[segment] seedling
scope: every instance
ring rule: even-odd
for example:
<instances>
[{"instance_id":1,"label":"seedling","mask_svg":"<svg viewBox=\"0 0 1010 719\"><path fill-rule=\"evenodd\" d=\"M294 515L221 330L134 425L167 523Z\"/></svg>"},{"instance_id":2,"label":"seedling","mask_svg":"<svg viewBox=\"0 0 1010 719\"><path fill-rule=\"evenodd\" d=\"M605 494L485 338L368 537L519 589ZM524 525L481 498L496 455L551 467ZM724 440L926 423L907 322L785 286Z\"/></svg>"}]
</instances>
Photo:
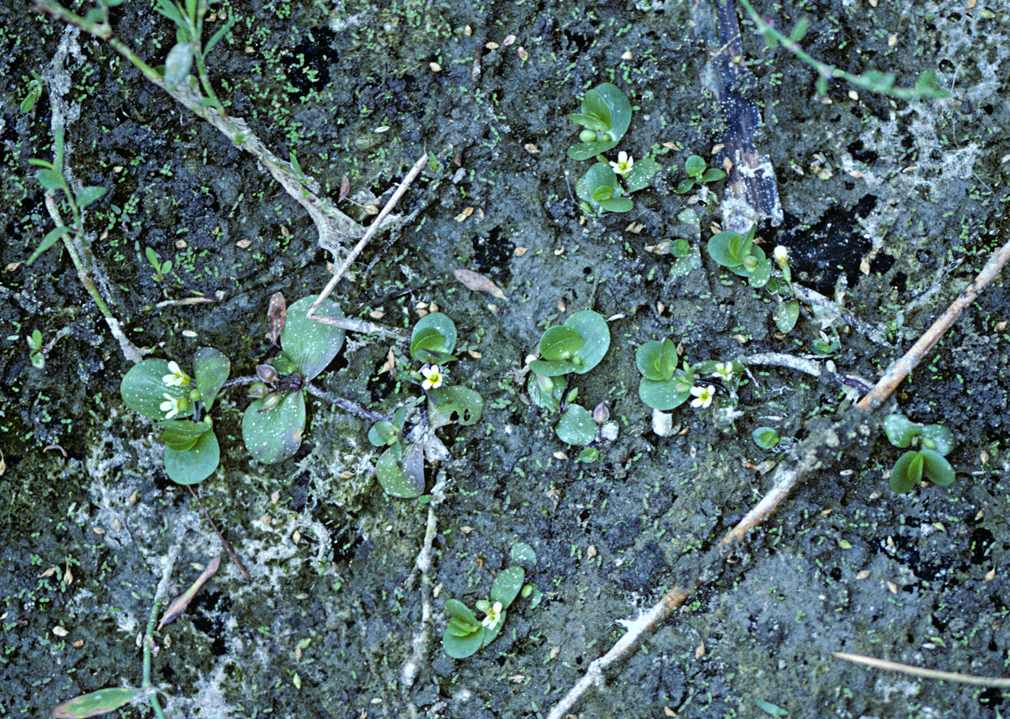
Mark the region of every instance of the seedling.
<instances>
[{"instance_id":1,"label":"seedling","mask_svg":"<svg viewBox=\"0 0 1010 719\"><path fill-rule=\"evenodd\" d=\"M157 421L162 430L162 440L166 446L164 461L167 474L174 482L185 485L198 483L212 474L219 464L220 450L209 413L219 391L226 381L230 371L230 362L221 352L205 347L197 350L193 360L193 376L186 374L176 362L162 359L143 360L130 369L121 382L120 392L124 402L131 410Z\"/></svg>"},{"instance_id":2,"label":"seedling","mask_svg":"<svg viewBox=\"0 0 1010 719\"><path fill-rule=\"evenodd\" d=\"M953 449L954 441L952 433L941 425L924 425L912 422L900 414L892 414L884 418L883 425L884 431L892 445L901 448L919 445L920 449L910 449L900 457L891 472L889 483L892 490L905 494L918 486L924 476L936 485L945 486L952 484L955 478L954 470L944 457Z\"/></svg>"},{"instance_id":3,"label":"seedling","mask_svg":"<svg viewBox=\"0 0 1010 719\"><path fill-rule=\"evenodd\" d=\"M615 147L626 133L630 125L632 110L630 102L624 93L612 83L603 83L588 91L582 100L580 113L568 114L568 119L584 127L579 136L580 142L567 150L568 157L575 160L586 160Z\"/></svg>"},{"instance_id":4,"label":"seedling","mask_svg":"<svg viewBox=\"0 0 1010 719\"><path fill-rule=\"evenodd\" d=\"M780 438L776 430L770 427L762 426L753 430L752 435L753 440L759 447L770 450L777 446L780 442Z\"/></svg>"},{"instance_id":5,"label":"seedling","mask_svg":"<svg viewBox=\"0 0 1010 719\"><path fill-rule=\"evenodd\" d=\"M530 363L531 370L537 375L550 378L557 377L570 373L583 374L590 371L601 362L610 346L610 333L605 319L599 314L589 309L572 314L563 325L552 327L545 331L539 343L540 359Z\"/></svg>"},{"instance_id":6,"label":"seedling","mask_svg":"<svg viewBox=\"0 0 1010 719\"><path fill-rule=\"evenodd\" d=\"M684 168L688 177L679 183L674 192L681 194L686 194L690 192L697 186L702 186L707 183L717 181L725 178L726 174L723 170L716 168L708 168L703 158L697 155L690 155L685 164Z\"/></svg>"},{"instance_id":7,"label":"seedling","mask_svg":"<svg viewBox=\"0 0 1010 719\"><path fill-rule=\"evenodd\" d=\"M708 240L708 252L717 263L738 275L746 278L752 287L759 288L767 284L771 274L771 264L762 249L753 243L757 225L753 225L744 236L729 230L725 230L715 234Z\"/></svg>"},{"instance_id":8,"label":"seedling","mask_svg":"<svg viewBox=\"0 0 1010 719\"><path fill-rule=\"evenodd\" d=\"M40 370L44 368L45 364L45 354L43 345L41 332L36 329L27 338L27 342L29 349L29 356L32 366Z\"/></svg>"},{"instance_id":9,"label":"seedling","mask_svg":"<svg viewBox=\"0 0 1010 719\"><path fill-rule=\"evenodd\" d=\"M173 267L172 261L168 260L162 262L157 252L148 246L145 251L146 256L149 262L156 272L152 277L156 282L162 281L168 273L170 273Z\"/></svg>"},{"instance_id":10,"label":"seedling","mask_svg":"<svg viewBox=\"0 0 1010 719\"><path fill-rule=\"evenodd\" d=\"M592 216L599 216L606 212L613 212L622 213L630 211L635 206L631 199L623 196L625 192L619 183L613 170L608 163L598 162L591 167L576 183L576 192L581 200L580 206L585 213Z\"/></svg>"},{"instance_id":11,"label":"seedling","mask_svg":"<svg viewBox=\"0 0 1010 719\"><path fill-rule=\"evenodd\" d=\"M315 298L306 296L288 307L280 341L283 350L272 365L262 365L256 370L262 382L250 385L250 396L258 397L245 412L242 424L242 435L247 448L256 460L270 464L290 458L299 448L305 428L306 416L305 397L307 384L320 374L335 357L343 345L345 330L308 319L306 315ZM326 299L315 312L324 316L336 318L343 316L336 304Z\"/></svg>"},{"instance_id":12,"label":"seedling","mask_svg":"<svg viewBox=\"0 0 1010 719\"><path fill-rule=\"evenodd\" d=\"M695 383L695 371L688 362L684 359L682 369L677 369L679 358L675 345L668 337L660 341L652 341L644 343L636 352L636 365L643 376L639 386L639 396L647 406L660 411L669 411L678 407L688 400L692 395L691 391Z\"/></svg>"},{"instance_id":13,"label":"seedling","mask_svg":"<svg viewBox=\"0 0 1010 719\"><path fill-rule=\"evenodd\" d=\"M450 617L443 638L443 646L447 654L454 659L463 659L486 647L499 636L506 620L508 609L522 590L524 597L531 593L523 587L525 573L522 567L514 566L500 572L492 585L489 600L480 600L476 602L476 609L485 615L482 620L478 620L476 614L463 603L455 599L446 599L445 610Z\"/></svg>"}]
</instances>

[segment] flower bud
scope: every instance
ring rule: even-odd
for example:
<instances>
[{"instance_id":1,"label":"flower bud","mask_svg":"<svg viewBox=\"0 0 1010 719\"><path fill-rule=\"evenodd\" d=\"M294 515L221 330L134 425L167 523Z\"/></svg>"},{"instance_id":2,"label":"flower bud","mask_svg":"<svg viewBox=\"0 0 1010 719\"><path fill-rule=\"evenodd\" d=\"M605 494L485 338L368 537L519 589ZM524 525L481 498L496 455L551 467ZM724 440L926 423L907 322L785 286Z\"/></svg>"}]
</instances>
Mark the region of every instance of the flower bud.
<instances>
[{"instance_id":1,"label":"flower bud","mask_svg":"<svg viewBox=\"0 0 1010 719\"><path fill-rule=\"evenodd\" d=\"M270 383L275 382L279 376L277 370L271 365L264 364L257 366L256 371L258 377L265 382Z\"/></svg>"},{"instance_id":2,"label":"flower bud","mask_svg":"<svg viewBox=\"0 0 1010 719\"><path fill-rule=\"evenodd\" d=\"M261 399L267 395L269 391L268 387L262 383L258 382L250 385L247 392L247 396L257 399Z\"/></svg>"},{"instance_id":3,"label":"flower bud","mask_svg":"<svg viewBox=\"0 0 1010 719\"><path fill-rule=\"evenodd\" d=\"M605 402L601 402L594 408L593 415L593 419L598 425L602 425L608 421L609 417L609 410Z\"/></svg>"},{"instance_id":4,"label":"flower bud","mask_svg":"<svg viewBox=\"0 0 1010 719\"><path fill-rule=\"evenodd\" d=\"M581 131L579 137L580 141L584 143L589 143L596 142L597 134L594 130L585 129Z\"/></svg>"},{"instance_id":5,"label":"flower bud","mask_svg":"<svg viewBox=\"0 0 1010 719\"><path fill-rule=\"evenodd\" d=\"M272 392L263 398L263 402L259 412L265 412L274 409L281 404L284 396L281 392Z\"/></svg>"},{"instance_id":6,"label":"flower bud","mask_svg":"<svg viewBox=\"0 0 1010 719\"><path fill-rule=\"evenodd\" d=\"M201 395L198 389L194 388L189 392L188 396L191 402L195 402L201 400Z\"/></svg>"}]
</instances>

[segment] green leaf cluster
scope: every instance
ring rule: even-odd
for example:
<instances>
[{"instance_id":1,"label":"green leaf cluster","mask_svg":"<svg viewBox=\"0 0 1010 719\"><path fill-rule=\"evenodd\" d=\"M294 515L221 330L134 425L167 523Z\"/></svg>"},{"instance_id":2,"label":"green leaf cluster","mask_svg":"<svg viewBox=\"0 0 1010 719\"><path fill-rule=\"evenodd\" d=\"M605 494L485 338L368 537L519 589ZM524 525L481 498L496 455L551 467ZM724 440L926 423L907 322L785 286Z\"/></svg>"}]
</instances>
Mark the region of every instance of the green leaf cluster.
<instances>
[{"instance_id":1,"label":"green leaf cluster","mask_svg":"<svg viewBox=\"0 0 1010 719\"><path fill-rule=\"evenodd\" d=\"M723 179L727 176L723 170L716 168L708 168L704 159L697 155L692 154L686 161L684 169L688 177L680 182L674 192L680 194L686 194L690 192L697 186Z\"/></svg>"},{"instance_id":2,"label":"green leaf cluster","mask_svg":"<svg viewBox=\"0 0 1010 719\"><path fill-rule=\"evenodd\" d=\"M505 622L508 610L522 589L525 573L522 567L514 566L500 572L493 583L490 594L490 600L481 600L476 603L476 608L487 616L485 620L478 620L474 611L456 599L446 599L445 610L450 618L444 634L442 643L447 654L454 659L463 659L486 647L500 635Z\"/></svg>"},{"instance_id":3,"label":"green leaf cluster","mask_svg":"<svg viewBox=\"0 0 1010 719\"><path fill-rule=\"evenodd\" d=\"M194 376L181 385L168 385L163 379L172 374L168 360L156 359L143 360L130 369L121 381L120 393L127 407L142 415L158 421L166 447L164 460L167 474L175 482L183 485L197 483L209 477L217 468L220 458L219 443L213 430L209 414L218 393L230 374L230 362L222 353L212 348L199 348L193 358ZM169 412L161 407L166 404L183 409L179 412L180 418L166 418ZM187 411L191 411L189 418L181 418Z\"/></svg>"},{"instance_id":4,"label":"green leaf cluster","mask_svg":"<svg viewBox=\"0 0 1010 719\"><path fill-rule=\"evenodd\" d=\"M596 367L602 360L610 346L610 333L606 321L600 314L590 310L585 310L572 314L563 325L552 327L545 331L540 340L539 349L542 359L533 361L530 365L532 371L537 375L545 377L558 377L569 373L584 374Z\"/></svg>"},{"instance_id":5,"label":"green leaf cluster","mask_svg":"<svg viewBox=\"0 0 1010 719\"><path fill-rule=\"evenodd\" d=\"M455 348L457 337L457 330L452 320L443 313L436 312L427 314L418 321L413 328L410 345L410 353L414 359L426 363L440 364L457 359L452 353Z\"/></svg>"},{"instance_id":6,"label":"green leaf cluster","mask_svg":"<svg viewBox=\"0 0 1010 719\"><path fill-rule=\"evenodd\" d=\"M708 240L708 252L714 261L738 275L747 278L751 287L760 288L767 284L771 275L771 263L761 248L754 244L754 235L757 228L754 224L745 236L727 229L715 234Z\"/></svg>"},{"instance_id":7,"label":"green leaf cluster","mask_svg":"<svg viewBox=\"0 0 1010 719\"><path fill-rule=\"evenodd\" d=\"M582 100L580 113L568 114L568 119L586 128L580 134L580 142L567 149L568 157L575 160L586 160L615 147L626 133L630 126L632 107L627 97L621 90L611 83L603 83L586 93Z\"/></svg>"},{"instance_id":8,"label":"green leaf cluster","mask_svg":"<svg viewBox=\"0 0 1010 719\"><path fill-rule=\"evenodd\" d=\"M306 316L315 299L306 296L287 308L287 317L280 339L282 352L275 362L276 375L272 376L268 387L253 385L252 393L269 392L255 400L244 413L242 424L242 434L245 445L256 460L270 464L290 458L300 446L306 423L305 385L320 374L335 357L343 345L345 333L343 329L314 321ZM325 300L315 314L333 318L343 317L335 302Z\"/></svg>"},{"instance_id":9,"label":"green leaf cluster","mask_svg":"<svg viewBox=\"0 0 1010 719\"><path fill-rule=\"evenodd\" d=\"M639 387L639 396L647 406L660 411L669 411L678 407L691 397L690 389L695 385L695 371L685 359L682 370L677 368L679 359L675 344L668 337L660 341L648 341L636 350L636 364L642 376Z\"/></svg>"},{"instance_id":10,"label":"green leaf cluster","mask_svg":"<svg viewBox=\"0 0 1010 719\"><path fill-rule=\"evenodd\" d=\"M906 493L917 487L924 477L939 486L947 486L953 483L955 476L953 468L945 458L954 447L953 433L939 424L925 425L913 422L900 414L891 414L884 418L883 427L888 440L896 447L905 448L918 445L919 449L910 449L899 458L891 472L889 482L891 488L897 492Z\"/></svg>"},{"instance_id":11,"label":"green leaf cluster","mask_svg":"<svg viewBox=\"0 0 1010 719\"><path fill-rule=\"evenodd\" d=\"M585 213L594 216L599 216L606 212L613 212L622 213L630 211L633 207L633 201L629 198L623 196L624 190L619 183L616 175L608 163L604 162L597 162L576 182L576 193L582 201L581 206Z\"/></svg>"}]
</instances>

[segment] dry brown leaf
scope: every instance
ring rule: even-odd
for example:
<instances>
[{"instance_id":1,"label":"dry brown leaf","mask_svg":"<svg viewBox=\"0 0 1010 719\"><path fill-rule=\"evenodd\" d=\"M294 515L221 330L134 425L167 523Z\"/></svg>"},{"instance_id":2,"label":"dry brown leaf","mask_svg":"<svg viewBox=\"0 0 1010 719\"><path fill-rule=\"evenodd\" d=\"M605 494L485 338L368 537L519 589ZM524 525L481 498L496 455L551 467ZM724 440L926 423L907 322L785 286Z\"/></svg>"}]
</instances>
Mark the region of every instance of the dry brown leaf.
<instances>
[{"instance_id":1,"label":"dry brown leaf","mask_svg":"<svg viewBox=\"0 0 1010 719\"><path fill-rule=\"evenodd\" d=\"M388 372L392 376L396 363L395 357L392 347L388 351L386 361L380 369L379 372L380 376L383 372Z\"/></svg>"},{"instance_id":2,"label":"dry brown leaf","mask_svg":"<svg viewBox=\"0 0 1010 719\"><path fill-rule=\"evenodd\" d=\"M220 555L213 559L190 587L172 601L162 617L156 631L160 631L163 627L172 621L184 612L192 599L202 586L217 570L220 564Z\"/></svg>"},{"instance_id":3,"label":"dry brown leaf","mask_svg":"<svg viewBox=\"0 0 1010 719\"><path fill-rule=\"evenodd\" d=\"M524 149L531 154L538 154L540 151L536 145L532 143L527 143L524 145Z\"/></svg>"},{"instance_id":4,"label":"dry brown leaf","mask_svg":"<svg viewBox=\"0 0 1010 719\"><path fill-rule=\"evenodd\" d=\"M461 267L453 272L456 279L470 289L476 291L488 292L498 299L506 300L508 299L501 289L492 281L484 275Z\"/></svg>"},{"instance_id":5,"label":"dry brown leaf","mask_svg":"<svg viewBox=\"0 0 1010 719\"><path fill-rule=\"evenodd\" d=\"M280 292L276 292L270 296L268 311L268 336L272 344L277 346L286 321L286 301L284 295Z\"/></svg>"},{"instance_id":6,"label":"dry brown leaf","mask_svg":"<svg viewBox=\"0 0 1010 719\"><path fill-rule=\"evenodd\" d=\"M337 203L341 203L346 198L349 193L350 185L349 178L346 176L344 176L341 182Z\"/></svg>"}]
</instances>

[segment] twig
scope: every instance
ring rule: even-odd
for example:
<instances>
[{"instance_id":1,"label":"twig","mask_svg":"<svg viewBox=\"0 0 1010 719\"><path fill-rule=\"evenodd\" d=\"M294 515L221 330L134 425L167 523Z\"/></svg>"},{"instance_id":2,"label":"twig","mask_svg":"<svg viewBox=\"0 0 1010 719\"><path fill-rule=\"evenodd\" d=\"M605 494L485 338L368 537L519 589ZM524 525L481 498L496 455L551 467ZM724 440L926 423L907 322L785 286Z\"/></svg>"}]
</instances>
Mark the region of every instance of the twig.
<instances>
[{"instance_id":1,"label":"twig","mask_svg":"<svg viewBox=\"0 0 1010 719\"><path fill-rule=\"evenodd\" d=\"M421 663L426 655L430 636L431 614L431 580L428 572L431 568L433 542L437 532L437 519L436 510L444 500L447 477L445 470L441 470L431 493L432 498L429 504L426 531L423 545L415 563L414 569L406 580L405 585L408 589L412 586L419 571L421 575L422 616L420 629L414 633L412 640L413 651L401 671L401 683L405 692L412 687L418 675Z\"/></svg>"},{"instance_id":2,"label":"twig","mask_svg":"<svg viewBox=\"0 0 1010 719\"><path fill-rule=\"evenodd\" d=\"M333 291L340 280L346 273L353 262L380 228L382 222L395 206L428 161L428 153L423 153L401 182L394 193L360 240L337 270L308 311L307 317L323 324L334 324L334 320L315 314L321 304Z\"/></svg>"},{"instance_id":3,"label":"twig","mask_svg":"<svg viewBox=\"0 0 1010 719\"><path fill-rule=\"evenodd\" d=\"M251 579L249 574L232 550L229 543L225 540L199 498L193 489L191 485L186 485L193 497L197 502L201 509L205 517L212 527L230 557L247 581Z\"/></svg>"},{"instance_id":4,"label":"twig","mask_svg":"<svg viewBox=\"0 0 1010 719\"><path fill-rule=\"evenodd\" d=\"M326 391L312 384L308 384L305 389L311 394L338 407L346 412L357 416L372 422L377 422L383 420L389 420L388 416L369 410L354 402L340 397L332 393Z\"/></svg>"},{"instance_id":5,"label":"twig","mask_svg":"<svg viewBox=\"0 0 1010 719\"><path fill-rule=\"evenodd\" d=\"M833 656L840 659L880 669L895 671L914 676L931 679L935 679L989 687L1010 688L1010 678L991 678L954 672L927 669L912 666L897 662L860 655L842 652L832 652Z\"/></svg>"},{"instance_id":6,"label":"twig","mask_svg":"<svg viewBox=\"0 0 1010 719\"><path fill-rule=\"evenodd\" d=\"M593 686L602 686L605 680L604 670L629 658L644 639L649 636L702 585L718 576L716 569L738 544L742 543L747 532L760 524L794 491L810 472L831 466L843 451L858 442L868 442L876 437L876 428L872 413L880 407L909 373L925 356L962 313L997 275L1010 258L1010 240L993 254L980 273L902 358L893 364L872 390L839 420L820 431L814 431L793 450L791 464L782 463L775 471L773 487L706 556L695 580L674 587L655 605L638 619L628 624L628 631L606 654L591 663L586 673L552 709L547 719L563 719Z\"/></svg>"}]
</instances>

